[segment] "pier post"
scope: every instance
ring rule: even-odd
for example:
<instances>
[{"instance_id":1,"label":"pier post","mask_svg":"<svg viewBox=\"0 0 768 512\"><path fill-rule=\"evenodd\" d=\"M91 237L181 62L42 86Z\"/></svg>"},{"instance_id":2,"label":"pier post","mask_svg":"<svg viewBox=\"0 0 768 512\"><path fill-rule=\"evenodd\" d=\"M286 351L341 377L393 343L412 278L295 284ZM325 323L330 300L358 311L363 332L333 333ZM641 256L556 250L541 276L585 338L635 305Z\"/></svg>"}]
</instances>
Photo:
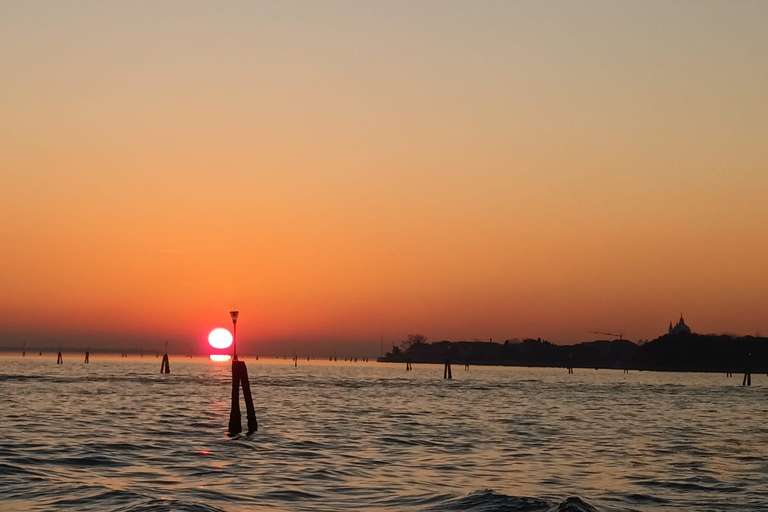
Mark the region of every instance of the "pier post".
<instances>
[{"instance_id":1,"label":"pier post","mask_svg":"<svg viewBox=\"0 0 768 512\"><path fill-rule=\"evenodd\" d=\"M57 357L57 364L63 364L63 360L61 351L59 351Z\"/></svg>"},{"instance_id":2,"label":"pier post","mask_svg":"<svg viewBox=\"0 0 768 512\"><path fill-rule=\"evenodd\" d=\"M406 359L406 371L412 371L412 364L410 358Z\"/></svg>"},{"instance_id":3,"label":"pier post","mask_svg":"<svg viewBox=\"0 0 768 512\"><path fill-rule=\"evenodd\" d=\"M165 354L164 352L163 358L161 364L161 373L166 373L166 374L170 373L169 361L168 350L168 343L166 340Z\"/></svg>"},{"instance_id":4,"label":"pier post","mask_svg":"<svg viewBox=\"0 0 768 512\"><path fill-rule=\"evenodd\" d=\"M747 362L745 368L745 372L743 380L742 386L751 386L751 351L747 356Z\"/></svg>"},{"instance_id":5,"label":"pier post","mask_svg":"<svg viewBox=\"0 0 768 512\"><path fill-rule=\"evenodd\" d=\"M444 374L444 379L452 380L452 377L451 364L450 359L446 359L445 361Z\"/></svg>"},{"instance_id":6,"label":"pier post","mask_svg":"<svg viewBox=\"0 0 768 512\"><path fill-rule=\"evenodd\" d=\"M85 358L84 363L87 364L89 363L89 351L86 351L85 354Z\"/></svg>"},{"instance_id":7,"label":"pier post","mask_svg":"<svg viewBox=\"0 0 768 512\"><path fill-rule=\"evenodd\" d=\"M232 371L231 409L228 430L228 437L234 437L242 432L240 403L239 402L239 389L241 385L243 389L243 397L245 402L248 428L247 436L259 430L255 412L246 365L244 361L238 360L236 350L236 323L239 315L239 311L231 311L230 313L233 323L233 348ZM294 361L296 367L297 365L297 356L294 355Z\"/></svg>"},{"instance_id":8,"label":"pier post","mask_svg":"<svg viewBox=\"0 0 768 512\"><path fill-rule=\"evenodd\" d=\"M237 364L240 361L232 360L232 376L231 399L231 406L229 423L228 428L228 436L233 437L242 432L241 419L241 414L239 402L239 386L240 380L238 371L239 367Z\"/></svg>"}]
</instances>

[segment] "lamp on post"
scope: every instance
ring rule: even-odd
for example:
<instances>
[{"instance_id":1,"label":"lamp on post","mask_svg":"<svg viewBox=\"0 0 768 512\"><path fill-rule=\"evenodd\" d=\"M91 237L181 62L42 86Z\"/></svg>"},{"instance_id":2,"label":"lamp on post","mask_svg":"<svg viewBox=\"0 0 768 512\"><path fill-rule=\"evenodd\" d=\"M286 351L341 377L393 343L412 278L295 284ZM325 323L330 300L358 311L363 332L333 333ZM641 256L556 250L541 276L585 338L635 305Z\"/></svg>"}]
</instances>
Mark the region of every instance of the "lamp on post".
<instances>
[{"instance_id":1,"label":"lamp on post","mask_svg":"<svg viewBox=\"0 0 768 512\"><path fill-rule=\"evenodd\" d=\"M236 327L239 311L230 311L230 315L233 323L233 362L238 360L236 348Z\"/></svg>"}]
</instances>

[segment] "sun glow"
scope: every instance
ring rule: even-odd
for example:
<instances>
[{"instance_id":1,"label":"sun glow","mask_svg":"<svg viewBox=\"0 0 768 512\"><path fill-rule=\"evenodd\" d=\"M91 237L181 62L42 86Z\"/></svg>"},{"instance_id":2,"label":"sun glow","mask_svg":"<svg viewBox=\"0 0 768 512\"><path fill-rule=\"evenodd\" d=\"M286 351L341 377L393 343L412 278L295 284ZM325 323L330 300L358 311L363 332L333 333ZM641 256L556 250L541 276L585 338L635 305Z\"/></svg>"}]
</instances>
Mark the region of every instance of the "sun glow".
<instances>
[{"instance_id":1,"label":"sun glow","mask_svg":"<svg viewBox=\"0 0 768 512\"><path fill-rule=\"evenodd\" d=\"M227 348L231 346L233 341L233 337L231 333L226 329L222 328L216 328L209 333L208 340L210 345L214 348L219 349L223 349Z\"/></svg>"},{"instance_id":2,"label":"sun glow","mask_svg":"<svg viewBox=\"0 0 768 512\"><path fill-rule=\"evenodd\" d=\"M221 354L210 354L210 359L215 362L225 362L231 359L231 355Z\"/></svg>"}]
</instances>

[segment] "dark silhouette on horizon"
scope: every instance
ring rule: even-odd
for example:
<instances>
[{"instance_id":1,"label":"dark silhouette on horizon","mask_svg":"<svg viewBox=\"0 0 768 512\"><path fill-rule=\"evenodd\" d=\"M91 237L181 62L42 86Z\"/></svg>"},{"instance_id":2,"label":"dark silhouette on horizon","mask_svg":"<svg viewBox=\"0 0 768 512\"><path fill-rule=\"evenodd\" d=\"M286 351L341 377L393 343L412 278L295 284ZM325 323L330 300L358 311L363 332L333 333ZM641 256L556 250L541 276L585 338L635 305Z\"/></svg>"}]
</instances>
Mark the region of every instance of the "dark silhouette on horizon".
<instances>
[{"instance_id":1,"label":"dark silhouette on horizon","mask_svg":"<svg viewBox=\"0 0 768 512\"><path fill-rule=\"evenodd\" d=\"M751 373L768 373L768 337L720 335L704 335L692 333L681 317L676 326L670 326L673 331L641 345L625 339L599 340L568 345L556 345L540 338L500 343L472 341L443 341L430 343L422 336L419 343L404 343L404 350L397 347L376 360L384 362L441 364L453 357L461 357L467 364L486 365L542 367L563 367L571 374L574 368L599 368L633 370L697 372L745 373L744 385L751 385Z\"/></svg>"}]
</instances>

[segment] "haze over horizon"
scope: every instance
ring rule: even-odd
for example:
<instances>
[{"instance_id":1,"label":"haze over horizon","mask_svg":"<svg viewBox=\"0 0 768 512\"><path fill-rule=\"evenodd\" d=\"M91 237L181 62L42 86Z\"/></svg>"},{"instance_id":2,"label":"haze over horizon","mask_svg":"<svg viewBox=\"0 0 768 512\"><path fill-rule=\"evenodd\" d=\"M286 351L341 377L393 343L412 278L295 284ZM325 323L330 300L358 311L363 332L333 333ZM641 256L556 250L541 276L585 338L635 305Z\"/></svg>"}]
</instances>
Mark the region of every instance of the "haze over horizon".
<instances>
[{"instance_id":1,"label":"haze over horizon","mask_svg":"<svg viewBox=\"0 0 768 512\"><path fill-rule=\"evenodd\" d=\"M68 342L102 348L162 346L162 341L203 346L211 328L231 327L228 310L239 308L238 342L248 354L273 346L324 357L331 347L371 356L416 332L433 341L540 337L560 344L596 339L590 331L621 333L632 340L656 338L682 313L695 333L768 334L768 238L768 135L768 3L756 1L544 2L352 2L76 2L0 1L0 348Z\"/></svg>"}]
</instances>

